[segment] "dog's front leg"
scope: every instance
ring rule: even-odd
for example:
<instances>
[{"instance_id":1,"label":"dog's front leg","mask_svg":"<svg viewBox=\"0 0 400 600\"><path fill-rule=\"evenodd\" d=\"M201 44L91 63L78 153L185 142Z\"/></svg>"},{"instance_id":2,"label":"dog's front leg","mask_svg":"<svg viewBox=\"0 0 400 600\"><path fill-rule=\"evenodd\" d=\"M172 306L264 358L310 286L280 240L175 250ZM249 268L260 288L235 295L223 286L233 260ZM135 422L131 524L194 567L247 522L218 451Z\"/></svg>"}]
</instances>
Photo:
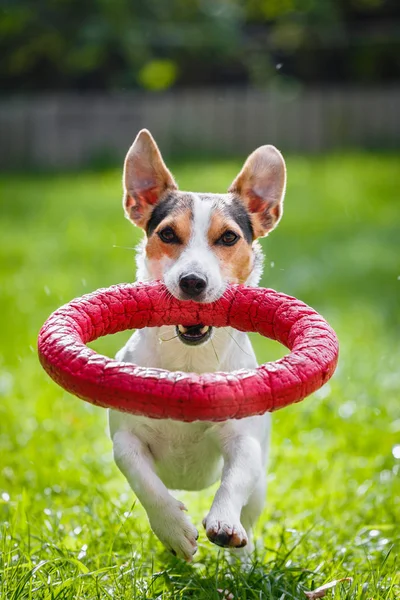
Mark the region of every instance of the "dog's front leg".
<instances>
[{"instance_id":1,"label":"dog's front leg","mask_svg":"<svg viewBox=\"0 0 400 600\"><path fill-rule=\"evenodd\" d=\"M262 451L259 441L254 437L248 434L236 432L233 436L230 430L227 436L223 430L220 439L221 447L224 459L224 465L220 487L217 491L209 513L203 522L207 536L212 542L220 546L234 548L241 548L247 545L250 532L246 530L241 522L242 510L250 508L253 503L253 496L260 496L259 490L261 484L265 479L262 456ZM245 526L249 529L253 519L246 519Z\"/></svg>"},{"instance_id":2,"label":"dog's front leg","mask_svg":"<svg viewBox=\"0 0 400 600\"><path fill-rule=\"evenodd\" d=\"M115 462L128 481L132 489L145 509L152 529L163 544L168 549L175 555L190 562L197 549L198 532L184 513L186 509L184 505L173 497L155 472L153 458L149 449L142 441L129 431L120 430L113 433L113 445Z\"/></svg>"}]
</instances>

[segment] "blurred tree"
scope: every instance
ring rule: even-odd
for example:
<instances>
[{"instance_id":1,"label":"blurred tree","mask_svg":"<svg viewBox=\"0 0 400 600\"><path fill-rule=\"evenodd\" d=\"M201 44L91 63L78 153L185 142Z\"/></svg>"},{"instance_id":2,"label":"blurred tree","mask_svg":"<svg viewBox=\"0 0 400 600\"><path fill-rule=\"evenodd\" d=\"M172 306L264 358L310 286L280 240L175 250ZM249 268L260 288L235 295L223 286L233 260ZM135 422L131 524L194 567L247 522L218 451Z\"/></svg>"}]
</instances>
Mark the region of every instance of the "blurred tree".
<instances>
[{"instance_id":1,"label":"blurred tree","mask_svg":"<svg viewBox=\"0 0 400 600\"><path fill-rule=\"evenodd\" d=\"M295 79L305 83L344 81L351 82L394 81L400 74L400 3L396 0L149 0L142 2L135 0L0 0L0 76L2 91L78 89L129 89L139 87L155 90L165 89L173 85L192 85L238 83L273 84Z\"/></svg>"}]
</instances>

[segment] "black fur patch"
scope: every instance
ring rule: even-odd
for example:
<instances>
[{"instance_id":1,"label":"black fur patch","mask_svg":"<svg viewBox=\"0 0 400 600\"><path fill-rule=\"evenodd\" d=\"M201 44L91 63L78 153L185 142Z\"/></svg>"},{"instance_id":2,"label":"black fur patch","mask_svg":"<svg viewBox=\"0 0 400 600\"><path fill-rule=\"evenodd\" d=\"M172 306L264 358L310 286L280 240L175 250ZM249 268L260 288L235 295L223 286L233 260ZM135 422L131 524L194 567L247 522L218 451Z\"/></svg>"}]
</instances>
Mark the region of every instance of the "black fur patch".
<instances>
[{"instance_id":1,"label":"black fur patch","mask_svg":"<svg viewBox=\"0 0 400 600\"><path fill-rule=\"evenodd\" d=\"M175 207L177 203L177 197L173 194L168 194L166 198L157 203L151 214L150 218L146 226L146 233L148 237L152 234L161 221L163 221L168 214L172 212Z\"/></svg>"},{"instance_id":2,"label":"black fur patch","mask_svg":"<svg viewBox=\"0 0 400 600\"><path fill-rule=\"evenodd\" d=\"M226 211L229 215L238 225L242 231L243 234L246 241L250 244L253 242L254 237L254 233L250 217L245 207L241 201L233 196L232 203L226 206Z\"/></svg>"}]
</instances>

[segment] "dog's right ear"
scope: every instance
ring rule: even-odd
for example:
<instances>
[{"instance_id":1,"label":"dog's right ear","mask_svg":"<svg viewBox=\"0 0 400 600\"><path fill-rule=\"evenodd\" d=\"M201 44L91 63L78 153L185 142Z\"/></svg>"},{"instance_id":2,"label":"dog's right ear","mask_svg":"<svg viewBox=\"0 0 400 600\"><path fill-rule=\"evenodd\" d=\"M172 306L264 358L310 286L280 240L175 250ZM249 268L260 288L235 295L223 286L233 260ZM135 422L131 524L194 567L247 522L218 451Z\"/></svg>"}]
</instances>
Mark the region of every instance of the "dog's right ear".
<instances>
[{"instance_id":1,"label":"dog's right ear","mask_svg":"<svg viewBox=\"0 0 400 600\"><path fill-rule=\"evenodd\" d=\"M156 143L148 130L142 129L137 136L127 154L124 165L123 182L124 192L123 205L126 216L136 225L145 228L147 222L155 205L168 190L176 190L177 186L172 175L166 166Z\"/></svg>"}]
</instances>

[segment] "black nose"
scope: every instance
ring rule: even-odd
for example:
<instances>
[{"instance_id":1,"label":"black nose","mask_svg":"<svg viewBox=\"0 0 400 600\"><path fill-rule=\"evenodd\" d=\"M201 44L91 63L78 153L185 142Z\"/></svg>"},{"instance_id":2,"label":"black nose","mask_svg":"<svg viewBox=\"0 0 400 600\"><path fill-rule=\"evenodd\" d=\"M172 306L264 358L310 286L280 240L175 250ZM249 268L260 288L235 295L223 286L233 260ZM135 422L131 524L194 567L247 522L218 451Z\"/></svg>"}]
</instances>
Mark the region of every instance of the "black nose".
<instances>
[{"instance_id":1,"label":"black nose","mask_svg":"<svg viewBox=\"0 0 400 600\"><path fill-rule=\"evenodd\" d=\"M207 284L206 280L194 274L190 274L180 278L179 283L180 288L188 297L194 298L200 295L205 289Z\"/></svg>"}]
</instances>

